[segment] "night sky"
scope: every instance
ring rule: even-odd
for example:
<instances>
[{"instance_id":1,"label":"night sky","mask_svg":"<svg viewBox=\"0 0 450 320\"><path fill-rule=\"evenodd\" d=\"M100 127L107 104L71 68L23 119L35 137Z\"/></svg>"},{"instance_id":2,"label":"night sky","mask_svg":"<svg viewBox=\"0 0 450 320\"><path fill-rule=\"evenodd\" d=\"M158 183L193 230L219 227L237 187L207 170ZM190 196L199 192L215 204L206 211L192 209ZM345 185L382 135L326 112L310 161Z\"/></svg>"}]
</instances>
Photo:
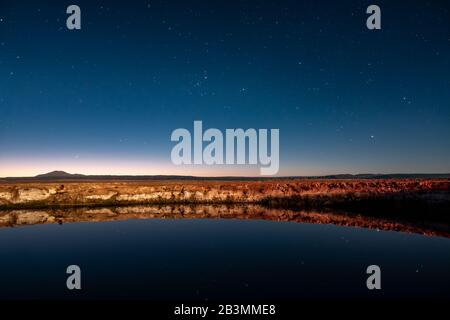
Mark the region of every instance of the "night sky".
<instances>
[{"instance_id":1,"label":"night sky","mask_svg":"<svg viewBox=\"0 0 450 320\"><path fill-rule=\"evenodd\" d=\"M0 4L0 176L28 176L55 170L89 174L182 174L205 175L259 175L258 166L175 166L171 164L170 152L175 143L170 141L170 133L177 128L193 129L193 120L202 120L204 128L280 128L280 175L313 175L343 173L450 173L450 5L448 1L210 1L17 1L2 0ZM382 29L373 31L366 29L366 7L371 4L380 5L382 14ZM66 29L66 9L71 3L81 7L82 29L73 31Z\"/></svg>"}]
</instances>

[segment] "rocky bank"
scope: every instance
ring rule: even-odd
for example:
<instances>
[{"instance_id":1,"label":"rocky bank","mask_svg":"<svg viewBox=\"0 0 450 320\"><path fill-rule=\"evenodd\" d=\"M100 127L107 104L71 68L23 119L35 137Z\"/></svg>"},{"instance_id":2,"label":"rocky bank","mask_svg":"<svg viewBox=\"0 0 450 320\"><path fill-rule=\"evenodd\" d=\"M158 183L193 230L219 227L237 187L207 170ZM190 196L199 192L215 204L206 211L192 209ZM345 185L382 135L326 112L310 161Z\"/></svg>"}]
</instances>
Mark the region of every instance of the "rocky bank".
<instances>
[{"instance_id":1,"label":"rocky bank","mask_svg":"<svg viewBox=\"0 0 450 320\"><path fill-rule=\"evenodd\" d=\"M93 205L114 206L137 204L179 203L257 203L266 201L270 199L297 199L308 197L313 198L328 197L327 202L332 198L346 198L355 199L363 197L384 197L392 195L403 195L425 196L434 201L448 201L450 192L450 180L446 179L394 179L372 180L314 180L289 179L285 180L257 181L122 181L95 181L21 182L6 182L0 183L0 210L25 207L30 208L60 206L89 206Z\"/></svg>"}]
</instances>

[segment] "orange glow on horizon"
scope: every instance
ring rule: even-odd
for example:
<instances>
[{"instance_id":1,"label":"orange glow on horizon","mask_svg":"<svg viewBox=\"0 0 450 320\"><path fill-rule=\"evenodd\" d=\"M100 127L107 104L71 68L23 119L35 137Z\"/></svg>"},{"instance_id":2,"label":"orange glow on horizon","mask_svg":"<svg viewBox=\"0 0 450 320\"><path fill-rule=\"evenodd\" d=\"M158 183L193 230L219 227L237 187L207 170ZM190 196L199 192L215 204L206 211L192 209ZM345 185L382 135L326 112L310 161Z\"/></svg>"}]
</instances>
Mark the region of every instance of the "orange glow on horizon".
<instances>
[{"instance_id":1,"label":"orange glow on horizon","mask_svg":"<svg viewBox=\"0 0 450 320\"><path fill-rule=\"evenodd\" d=\"M80 159L57 157L51 159L36 157L30 158L22 157L19 159L0 159L0 177L30 177L54 171L63 171L73 174L96 175L171 175L188 176L211 177L230 176L253 177L260 177L260 165L187 165L177 166L166 160L144 159L133 160L127 159ZM359 173L372 173L360 168L355 168L351 169L337 165L332 168L323 163L285 164L281 163L280 170L276 176L317 176L348 173L352 174Z\"/></svg>"},{"instance_id":2,"label":"orange glow on horizon","mask_svg":"<svg viewBox=\"0 0 450 320\"><path fill-rule=\"evenodd\" d=\"M217 165L213 166L203 165L188 165L176 166L171 163L139 160L140 161L123 160L119 161L105 160L77 161L68 161L38 159L30 162L22 160L12 161L0 161L0 177L30 177L54 171L63 171L73 174L96 175L168 175L191 176L216 177L223 176L261 177L259 166L253 165ZM310 170L300 170L292 166L281 168L277 176L312 175L316 175L329 174L324 170L317 168Z\"/></svg>"},{"instance_id":3,"label":"orange glow on horizon","mask_svg":"<svg viewBox=\"0 0 450 320\"><path fill-rule=\"evenodd\" d=\"M78 161L74 162L58 161L42 161L36 160L31 163L24 161L0 161L0 177L31 177L57 170L73 174L96 175L169 175L192 176L259 176L259 166L243 166L231 165L225 166L189 165L177 166L170 163L137 161L94 161L84 162Z\"/></svg>"}]
</instances>

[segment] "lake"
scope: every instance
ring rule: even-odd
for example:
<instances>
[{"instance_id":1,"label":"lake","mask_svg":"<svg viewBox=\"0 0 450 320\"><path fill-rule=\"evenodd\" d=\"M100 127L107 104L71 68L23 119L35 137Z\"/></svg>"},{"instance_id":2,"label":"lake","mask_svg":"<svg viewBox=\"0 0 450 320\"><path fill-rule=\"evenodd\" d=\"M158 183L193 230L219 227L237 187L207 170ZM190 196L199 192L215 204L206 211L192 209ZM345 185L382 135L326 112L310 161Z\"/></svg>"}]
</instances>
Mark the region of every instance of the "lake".
<instances>
[{"instance_id":1,"label":"lake","mask_svg":"<svg viewBox=\"0 0 450 320\"><path fill-rule=\"evenodd\" d=\"M28 298L56 298L130 298L196 300L276 299L329 298L450 298L450 238L443 236L428 236L421 228L414 234L412 227L405 225L406 232L388 231L387 222L359 217L333 218L333 213L305 213L309 222L293 221L298 215L284 211L278 217L268 209L260 208L257 215L255 208L225 209L216 207L181 209L172 207L169 215L163 207L146 209L123 208L121 213L108 208L92 209L62 209L48 213L44 220L33 220L29 217L42 216L42 212L31 211L9 212L16 223L0 229L0 299ZM74 264L80 266L82 274L82 291L69 291L66 287L66 267ZM368 290L366 286L366 268L373 263L381 268L381 290ZM389 222L392 229L399 230L400 223ZM36 222L17 225L21 221ZM316 219L323 214L323 222ZM344 225L334 222L346 220ZM352 218L357 221L350 227ZM384 231L377 226L385 226Z\"/></svg>"}]
</instances>

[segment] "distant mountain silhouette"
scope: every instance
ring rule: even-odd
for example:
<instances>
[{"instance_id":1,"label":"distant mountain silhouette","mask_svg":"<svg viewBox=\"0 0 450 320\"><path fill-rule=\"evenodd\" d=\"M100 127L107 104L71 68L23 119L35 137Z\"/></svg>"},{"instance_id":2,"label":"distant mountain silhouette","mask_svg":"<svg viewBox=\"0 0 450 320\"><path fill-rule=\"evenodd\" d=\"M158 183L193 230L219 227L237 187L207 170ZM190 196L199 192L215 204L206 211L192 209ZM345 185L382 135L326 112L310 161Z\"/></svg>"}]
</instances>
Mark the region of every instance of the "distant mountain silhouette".
<instances>
[{"instance_id":1,"label":"distant mountain silhouette","mask_svg":"<svg viewBox=\"0 0 450 320\"><path fill-rule=\"evenodd\" d=\"M39 179L56 178L72 178L77 177L75 178L85 177L85 175L79 174L71 174L64 171L53 171L48 173L37 175L33 178Z\"/></svg>"},{"instance_id":2,"label":"distant mountain silhouette","mask_svg":"<svg viewBox=\"0 0 450 320\"><path fill-rule=\"evenodd\" d=\"M423 174L419 173L411 174L341 174L321 176L295 176L273 177L236 177L232 176L212 177L199 177L191 176L169 175L139 175L135 176L131 175L93 175L73 174L62 171L54 171L47 173L38 175L34 177L14 177L0 178L0 180L9 181L38 181L61 180L137 180L141 181L146 180L218 180L230 181L243 180L249 181L254 180L298 179L403 179L408 178L421 179L444 178L450 178L450 173L444 174Z\"/></svg>"}]
</instances>

